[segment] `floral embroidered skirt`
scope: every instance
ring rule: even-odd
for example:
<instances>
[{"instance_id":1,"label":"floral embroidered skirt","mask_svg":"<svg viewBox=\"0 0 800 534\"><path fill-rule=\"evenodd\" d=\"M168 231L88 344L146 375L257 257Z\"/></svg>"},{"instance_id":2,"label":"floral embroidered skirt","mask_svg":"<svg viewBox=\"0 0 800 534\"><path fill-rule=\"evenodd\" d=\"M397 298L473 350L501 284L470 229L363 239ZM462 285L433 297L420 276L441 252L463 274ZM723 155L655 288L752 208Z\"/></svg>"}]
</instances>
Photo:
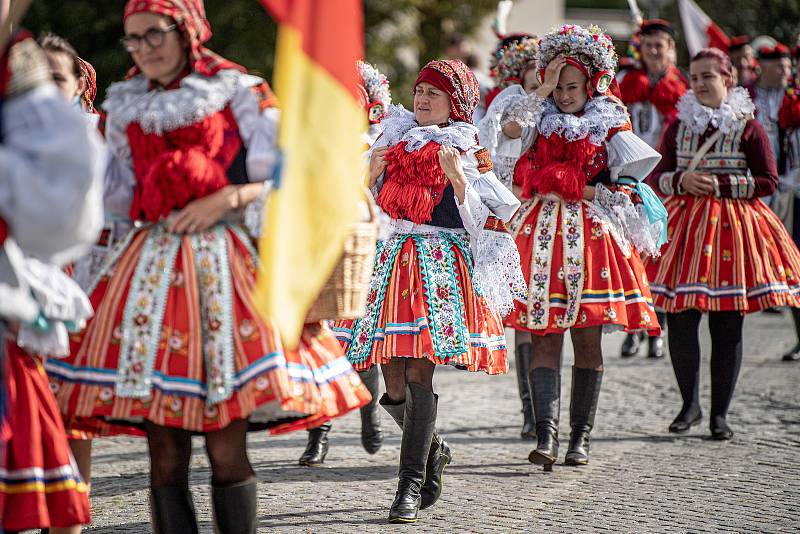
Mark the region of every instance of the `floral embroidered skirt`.
<instances>
[{"instance_id":1,"label":"floral embroidered skirt","mask_svg":"<svg viewBox=\"0 0 800 534\"><path fill-rule=\"evenodd\" d=\"M24 352L11 342L7 346L6 386L7 390L6 441L0 445L0 523L4 529L11 531L53 527L66 527L90 523L90 509L87 486L82 480L71 455L59 409L51 392L45 372L39 359Z\"/></svg>"},{"instance_id":2,"label":"floral embroidered skirt","mask_svg":"<svg viewBox=\"0 0 800 534\"><path fill-rule=\"evenodd\" d=\"M334 322L334 332L345 349L348 359L358 371L368 369L373 365L386 363L393 358L425 358L436 364L450 364L472 371L483 371L489 374L500 374L508 371L507 350L501 316L489 308L483 297L476 293L472 284L472 261L467 235L460 233L443 231L435 234L401 234L379 242L366 311L363 319Z\"/></svg>"},{"instance_id":3,"label":"floral embroidered skirt","mask_svg":"<svg viewBox=\"0 0 800 534\"><path fill-rule=\"evenodd\" d=\"M298 349L285 350L274 325L259 316L254 301L256 253L246 235L237 227L220 224L206 232L187 235L170 234L161 224L134 231L110 254L89 295L97 313L80 336L74 337L69 358L48 361L47 368L56 397L71 430L98 431L97 420L113 424L114 430L139 434L142 421L204 433L222 429L235 420L248 418L253 428L270 427L273 432L313 427L365 404L371 398L328 328L319 324L306 325Z\"/></svg>"},{"instance_id":4,"label":"floral embroidered skirt","mask_svg":"<svg viewBox=\"0 0 800 534\"><path fill-rule=\"evenodd\" d=\"M515 303L515 309L506 319L506 326L540 335L563 333L568 329L606 325L630 332L643 330L655 335L660 332L643 263L633 248L626 254L613 237L587 213L589 201L569 202L537 196L523 204L512 222L512 232L519 250L523 272L528 282L528 297Z\"/></svg>"},{"instance_id":5,"label":"floral embroidered skirt","mask_svg":"<svg viewBox=\"0 0 800 534\"><path fill-rule=\"evenodd\" d=\"M778 218L760 199L746 200L722 199L712 197L672 196L664 203L669 213L668 224L669 242L663 247L661 257L648 262L647 271L652 280L652 289L656 306L668 312L678 312L690 309L705 311L738 311L749 313L776 306L800 307L800 253L791 236Z\"/></svg>"}]
</instances>

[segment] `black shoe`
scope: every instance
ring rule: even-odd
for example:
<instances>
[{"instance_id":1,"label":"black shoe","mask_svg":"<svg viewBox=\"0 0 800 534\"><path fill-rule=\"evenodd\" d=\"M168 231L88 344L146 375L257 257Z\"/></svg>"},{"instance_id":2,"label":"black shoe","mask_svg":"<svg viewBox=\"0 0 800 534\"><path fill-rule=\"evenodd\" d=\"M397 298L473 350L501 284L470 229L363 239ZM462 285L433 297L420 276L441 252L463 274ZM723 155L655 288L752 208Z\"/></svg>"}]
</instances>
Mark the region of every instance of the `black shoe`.
<instances>
[{"instance_id":1,"label":"black shoe","mask_svg":"<svg viewBox=\"0 0 800 534\"><path fill-rule=\"evenodd\" d=\"M420 509L424 509L433 505L440 497L443 486L443 474L446 466L452 463L452 453L446 441L434 431L426 465L425 481L421 490L421 504ZM404 422L405 402L393 404L387 395L383 395L379 403L395 421L398 426L403 430ZM438 406L438 395L434 395L434 397Z\"/></svg>"},{"instance_id":2,"label":"black shoe","mask_svg":"<svg viewBox=\"0 0 800 534\"><path fill-rule=\"evenodd\" d=\"M528 376L530 368L530 363L532 359L532 343L522 343L516 347L515 356L516 370L519 395L522 403L523 425L520 434L522 439L528 439L532 440L536 438L535 423L530 386L528 382Z\"/></svg>"},{"instance_id":3,"label":"black shoe","mask_svg":"<svg viewBox=\"0 0 800 534\"><path fill-rule=\"evenodd\" d=\"M529 378L532 393L536 424L537 446L528 456L529 461L537 465L543 465L545 471L551 471L558 455L558 428L560 405L560 370L545 368L535 368L530 371Z\"/></svg>"},{"instance_id":4,"label":"black shoe","mask_svg":"<svg viewBox=\"0 0 800 534\"><path fill-rule=\"evenodd\" d=\"M733 432L727 424L725 416L712 416L710 424L711 439L723 441L731 440L735 436Z\"/></svg>"},{"instance_id":5,"label":"black shoe","mask_svg":"<svg viewBox=\"0 0 800 534\"><path fill-rule=\"evenodd\" d=\"M793 348L782 356L782 361L789 361L793 362L796 361L800 361L800 343Z\"/></svg>"},{"instance_id":6,"label":"black shoe","mask_svg":"<svg viewBox=\"0 0 800 534\"><path fill-rule=\"evenodd\" d=\"M224 487L212 486L212 498L216 531L222 534L255 534L257 530L257 496L256 481L254 478L247 481Z\"/></svg>"},{"instance_id":7,"label":"black shoe","mask_svg":"<svg viewBox=\"0 0 800 534\"><path fill-rule=\"evenodd\" d=\"M690 428L702 420L702 413L699 406L692 406L687 408L682 409L678 416L672 422L669 427L669 432L681 434L688 432Z\"/></svg>"},{"instance_id":8,"label":"black shoe","mask_svg":"<svg viewBox=\"0 0 800 534\"><path fill-rule=\"evenodd\" d=\"M637 332L638 333L627 334L625 339L621 347L621 358L629 358L637 355L639 351L640 345L643 338L643 333Z\"/></svg>"},{"instance_id":9,"label":"black shoe","mask_svg":"<svg viewBox=\"0 0 800 534\"><path fill-rule=\"evenodd\" d=\"M573 367L573 376L570 409L570 424L571 428L569 446L565 458L565 464L574 466L585 465L589 464L590 433L593 428L602 381L603 371Z\"/></svg>"},{"instance_id":10,"label":"black shoe","mask_svg":"<svg viewBox=\"0 0 800 534\"><path fill-rule=\"evenodd\" d=\"M774 315L782 315L783 311L782 309L775 307L770 307L772 308L767 308L763 310L762 309L763 313Z\"/></svg>"},{"instance_id":11,"label":"black shoe","mask_svg":"<svg viewBox=\"0 0 800 534\"><path fill-rule=\"evenodd\" d=\"M306 449L299 459L299 466L316 467L323 465L325 459L328 453L329 447L328 434L331 428L331 423L326 423L318 427L308 431L308 441Z\"/></svg>"},{"instance_id":12,"label":"black shoe","mask_svg":"<svg viewBox=\"0 0 800 534\"><path fill-rule=\"evenodd\" d=\"M407 384L403 435L401 445L398 488L389 513L389 521L395 523L416 523L421 501L421 492L425 477L427 462L433 436L436 418L436 398L432 391L416 384Z\"/></svg>"},{"instance_id":13,"label":"black shoe","mask_svg":"<svg viewBox=\"0 0 800 534\"><path fill-rule=\"evenodd\" d=\"M380 416L378 407L379 393L379 385L380 377L377 365L372 367L367 371L360 371L359 375L372 396L370 403L360 409L361 423L361 442L363 447L368 454L376 454L381 447L384 438L380 420Z\"/></svg>"},{"instance_id":14,"label":"black shoe","mask_svg":"<svg viewBox=\"0 0 800 534\"><path fill-rule=\"evenodd\" d=\"M654 336L649 338L648 343L648 358L655 359L659 359L665 357L665 345L663 337L659 336Z\"/></svg>"},{"instance_id":15,"label":"black shoe","mask_svg":"<svg viewBox=\"0 0 800 534\"><path fill-rule=\"evenodd\" d=\"M167 486L151 490L150 496L152 525L154 534L172 534L176 533L197 534L198 530L191 492L187 487Z\"/></svg>"}]
</instances>

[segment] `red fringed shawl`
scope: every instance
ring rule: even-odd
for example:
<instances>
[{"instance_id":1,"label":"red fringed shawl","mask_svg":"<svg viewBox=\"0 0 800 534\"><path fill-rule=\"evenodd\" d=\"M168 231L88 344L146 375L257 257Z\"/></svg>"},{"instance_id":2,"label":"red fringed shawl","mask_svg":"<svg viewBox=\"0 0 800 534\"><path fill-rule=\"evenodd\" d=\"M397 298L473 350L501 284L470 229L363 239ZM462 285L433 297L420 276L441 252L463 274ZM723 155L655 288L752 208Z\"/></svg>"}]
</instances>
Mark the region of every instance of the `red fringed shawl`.
<instances>
[{"instance_id":1,"label":"red fringed shawl","mask_svg":"<svg viewBox=\"0 0 800 534\"><path fill-rule=\"evenodd\" d=\"M234 160L241 147L241 142L232 113L229 108L194 124L159 135L154 133L144 133L139 124L133 123L127 129L137 184L129 214L133 220L144 220L154 222L169 215L171 211L183 208L191 201L208 195L228 185L226 170Z\"/></svg>"},{"instance_id":2,"label":"red fringed shawl","mask_svg":"<svg viewBox=\"0 0 800 534\"><path fill-rule=\"evenodd\" d=\"M383 158L387 164L383 186L377 198L378 205L394 219L406 219L418 224L424 224L431 221L433 209L441 202L443 192L449 182L439 164L438 154L441 144L430 142L420 149L412 152L405 151L406 142L401 142L388 150Z\"/></svg>"},{"instance_id":3,"label":"red fringed shawl","mask_svg":"<svg viewBox=\"0 0 800 534\"><path fill-rule=\"evenodd\" d=\"M661 116L668 120L674 117L677 113L675 107L679 99L688 89L688 82L677 67L672 66L660 80L652 88L646 71L642 69L635 69L626 73L620 84L621 99L627 106L634 103L648 101L654 105Z\"/></svg>"},{"instance_id":4,"label":"red fringed shawl","mask_svg":"<svg viewBox=\"0 0 800 534\"><path fill-rule=\"evenodd\" d=\"M514 173L514 184L522 186L522 197L526 199L531 198L534 193L542 195L553 193L566 200L578 200L582 198L584 189L589 180L606 167L606 155L605 146L594 145L586 138L571 143L554 134L549 137L539 136L532 149L528 150L517 162Z\"/></svg>"}]
</instances>

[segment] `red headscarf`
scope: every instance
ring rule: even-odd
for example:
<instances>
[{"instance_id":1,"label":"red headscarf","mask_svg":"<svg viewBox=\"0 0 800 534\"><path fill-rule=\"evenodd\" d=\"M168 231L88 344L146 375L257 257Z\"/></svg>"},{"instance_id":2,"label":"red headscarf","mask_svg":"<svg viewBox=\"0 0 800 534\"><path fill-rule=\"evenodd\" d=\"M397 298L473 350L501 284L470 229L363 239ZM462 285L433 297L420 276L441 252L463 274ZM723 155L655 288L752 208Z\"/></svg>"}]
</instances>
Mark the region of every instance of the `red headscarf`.
<instances>
[{"instance_id":1,"label":"red headscarf","mask_svg":"<svg viewBox=\"0 0 800 534\"><path fill-rule=\"evenodd\" d=\"M94 103L97 93L96 71L90 63L77 56L76 59L80 67L81 74L86 84L86 89L82 95L83 100L87 111L91 113L97 113L94 107Z\"/></svg>"},{"instance_id":2,"label":"red headscarf","mask_svg":"<svg viewBox=\"0 0 800 534\"><path fill-rule=\"evenodd\" d=\"M206 16L203 0L128 0L124 11L123 22L133 14L146 12L170 17L177 23L180 30L190 43L190 66L194 72L211 77L221 70L232 69L246 72L245 68L220 56L203 46L212 36L211 28ZM128 72L128 78L140 73L139 68L135 67Z\"/></svg>"},{"instance_id":3,"label":"red headscarf","mask_svg":"<svg viewBox=\"0 0 800 534\"><path fill-rule=\"evenodd\" d=\"M451 109L450 118L457 121L473 123L473 113L480 100L480 92L478 84L473 72L461 60L432 60L420 72L414 85L415 87L421 83L426 82L449 94L451 103Z\"/></svg>"}]
</instances>

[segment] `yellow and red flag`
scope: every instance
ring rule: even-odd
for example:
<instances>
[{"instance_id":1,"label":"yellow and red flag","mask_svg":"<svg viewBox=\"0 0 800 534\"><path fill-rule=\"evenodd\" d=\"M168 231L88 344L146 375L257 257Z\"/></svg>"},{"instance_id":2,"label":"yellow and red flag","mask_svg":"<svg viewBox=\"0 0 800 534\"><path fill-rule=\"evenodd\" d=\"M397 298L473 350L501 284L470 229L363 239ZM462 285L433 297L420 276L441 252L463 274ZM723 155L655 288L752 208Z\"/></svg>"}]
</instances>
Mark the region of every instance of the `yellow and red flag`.
<instances>
[{"instance_id":1,"label":"yellow and red flag","mask_svg":"<svg viewBox=\"0 0 800 534\"><path fill-rule=\"evenodd\" d=\"M358 220L363 167L361 134L366 128L366 118L358 100L356 60L363 57L363 13L361 0L259 0L279 25L273 84L281 109L278 143L282 152L281 175L267 202L263 236L259 244L261 263L257 290L258 306L265 315L276 321L285 343L295 346L301 334L304 318L339 259L349 227Z\"/></svg>"}]
</instances>

